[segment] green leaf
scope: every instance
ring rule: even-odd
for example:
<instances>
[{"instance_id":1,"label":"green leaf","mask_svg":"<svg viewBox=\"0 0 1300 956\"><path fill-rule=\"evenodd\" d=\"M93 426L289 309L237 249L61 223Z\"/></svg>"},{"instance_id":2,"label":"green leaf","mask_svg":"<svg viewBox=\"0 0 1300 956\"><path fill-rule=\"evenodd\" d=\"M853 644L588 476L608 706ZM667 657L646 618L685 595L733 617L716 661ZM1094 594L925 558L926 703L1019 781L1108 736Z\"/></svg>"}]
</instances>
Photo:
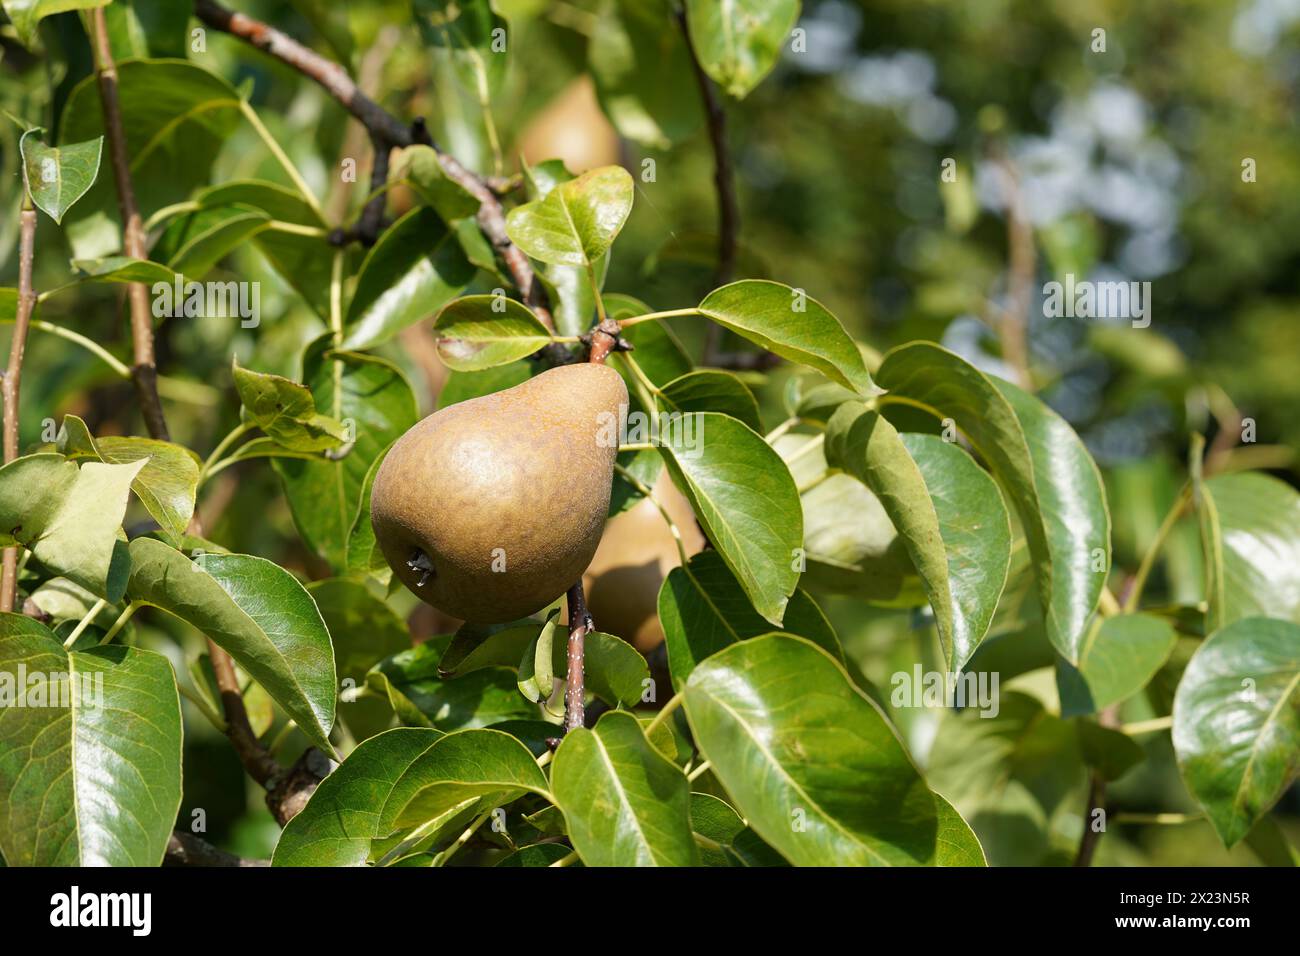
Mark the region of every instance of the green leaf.
<instances>
[{"instance_id":1,"label":"green leaf","mask_svg":"<svg viewBox=\"0 0 1300 956\"><path fill-rule=\"evenodd\" d=\"M1206 591L1209 603L1207 629L1217 630L1245 617L1272 617L1300 623L1300 493L1282 481L1263 474L1248 472L1214 476L1200 486L1199 513L1206 556Z\"/></svg>"},{"instance_id":2,"label":"green leaf","mask_svg":"<svg viewBox=\"0 0 1300 956\"><path fill-rule=\"evenodd\" d=\"M194 512L200 463L196 455L182 446L165 441L133 437L108 436L93 439L83 420L74 415L65 415L59 437L59 450L70 458L91 457L108 464L121 465L144 460L144 465L131 483L131 489L173 544L180 544Z\"/></svg>"},{"instance_id":3,"label":"green leaf","mask_svg":"<svg viewBox=\"0 0 1300 956\"><path fill-rule=\"evenodd\" d=\"M354 440L348 453L329 461L280 459L273 464L283 483L295 523L307 543L337 569L346 568L348 539L361 505L361 491L372 462L396 439L415 423L418 417L416 399L409 383L394 364L374 356L331 351L328 333L309 345L304 360L304 379L322 412L347 425L350 420Z\"/></svg>"},{"instance_id":4,"label":"green leaf","mask_svg":"<svg viewBox=\"0 0 1300 956\"><path fill-rule=\"evenodd\" d=\"M27 130L20 139L24 181L34 204L59 224L70 207L87 192L95 180L99 169L103 140L102 136L86 142L68 144L61 147L50 147L36 140L28 141L28 137L39 130Z\"/></svg>"},{"instance_id":5,"label":"green leaf","mask_svg":"<svg viewBox=\"0 0 1300 956\"><path fill-rule=\"evenodd\" d=\"M334 578L310 583L307 588L319 611L331 638L338 678L343 691L339 714L355 738L364 739L391 726L393 714L386 702L367 697L352 701L347 691L364 687L369 669L380 661L411 646L411 637L405 624L391 608L359 581L343 578Z\"/></svg>"},{"instance_id":6,"label":"green leaf","mask_svg":"<svg viewBox=\"0 0 1300 956\"><path fill-rule=\"evenodd\" d=\"M235 359L232 370L233 379L247 418L279 445L295 451L314 452L338 447L346 441L346 431L341 422L317 412L315 401L310 390L305 386L278 375L257 372L240 367Z\"/></svg>"},{"instance_id":7,"label":"green leaf","mask_svg":"<svg viewBox=\"0 0 1300 956\"><path fill-rule=\"evenodd\" d=\"M439 356L448 367L457 371L476 371L506 364L530 355L551 342L550 333L533 312L521 303L503 296L486 294L467 296L454 300L441 309L435 319L434 328L439 335L438 348Z\"/></svg>"},{"instance_id":8,"label":"green leaf","mask_svg":"<svg viewBox=\"0 0 1300 956\"><path fill-rule=\"evenodd\" d=\"M568 855L571 851L562 843L540 843L522 847L503 858L494 865L497 867L547 867Z\"/></svg>"},{"instance_id":9,"label":"green leaf","mask_svg":"<svg viewBox=\"0 0 1300 956\"><path fill-rule=\"evenodd\" d=\"M1085 720L1077 723L1080 750L1085 763L1097 773L1101 779L1109 782L1117 780L1145 759L1145 751L1126 734Z\"/></svg>"},{"instance_id":10,"label":"green leaf","mask_svg":"<svg viewBox=\"0 0 1300 956\"><path fill-rule=\"evenodd\" d=\"M788 600L797 584L796 551L802 544L802 512L795 484L782 460L763 438L740 422L723 414L704 412L680 419L680 425L659 434L659 447L675 484L687 497L708 538L717 549L760 614L771 623L780 624Z\"/></svg>"},{"instance_id":11,"label":"green leaf","mask_svg":"<svg viewBox=\"0 0 1300 956\"><path fill-rule=\"evenodd\" d=\"M935 859L938 828L935 799L879 709L851 684L838 662L811 643L789 635L766 635L731 646L696 667L685 686L684 705L697 745L749 824L770 844L795 865L920 865Z\"/></svg>"},{"instance_id":12,"label":"green leaf","mask_svg":"<svg viewBox=\"0 0 1300 956\"><path fill-rule=\"evenodd\" d=\"M753 395L737 376L728 372L712 370L701 370L688 373L663 384L658 397L661 403L667 410L687 413L703 411L720 412L738 420L756 432L763 432L758 407Z\"/></svg>"},{"instance_id":13,"label":"green leaf","mask_svg":"<svg viewBox=\"0 0 1300 956\"><path fill-rule=\"evenodd\" d=\"M386 229L364 260L345 321L343 348L357 350L369 348L388 340L403 329L433 314L462 291L474 277L476 269L466 258L454 234L431 208L422 207L412 210Z\"/></svg>"},{"instance_id":14,"label":"green leaf","mask_svg":"<svg viewBox=\"0 0 1300 956\"><path fill-rule=\"evenodd\" d=\"M1300 625L1290 621L1253 617L1243 618L1212 634L1198 649L1185 670L1175 695L1172 738L1179 767L1188 789L1204 809L1225 847L1239 842L1280 797L1300 771Z\"/></svg>"},{"instance_id":15,"label":"green leaf","mask_svg":"<svg viewBox=\"0 0 1300 956\"><path fill-rule=\"evenodd\" d=\"M507 215L507 231L511 240L533 258L553 264L588 267L605 254L625 223L633 203L634 183L629 173L620 167L608 166L591 170L572 180L558 185L543 199L516 207Z\"/></svg>"},{"instance_id":16,"label":"green leaf","mask_svg":"<svg viewBox=\"0 0 1300 956\"><path fill-rule=\"evenodd\" d=\"M733 97L742 99L771 71L780 57L782 47L798 19L800 8L799 0L731 0L721 3L708 0L685 0L687 21L693 47L704 71Z\"/></svg>"},{"instance_id":17,"label":"green leaf","mask_svg":"<svg viewBox=\"0 0 1300 956\"><path fill-rule=\"evenodd\" d=\"M676 21L673 6L666 0L613 0L600 6L588 49L589 63L601 107L622 136L654 149L663 149L692 135L700 126L704 117L690 52Z\"/></svg>"},{"instance_id":18,"label":"green leaf","mask_svg":"<svg viewBox=\"0 0 1300 956\"><path fill-rule=\"evenodd\" d=\"M69 11L86 10L104 6L112 0L4 0L2 6L14 27L20 43L29 49L34 48L38 32L37 28L40 20L48 16Z\"/></svg>"},{"instance_id":19,"label":"green leaf","mask_svg":"<svg viewBox=\"0 0 1300 956\"><path fill-rule=\"evenodd\" d=\"M333 755L328 735L334 721L337 690L334 655L329 634L315 602L291 574L269 560L248 555L204 553L197 562L159 541L140 537L130 544L131 569L126 593L131 600L156 606L191 624L232 655L238 664L272 696L314 745Z\"/></svg>"},{"instance_id":20,"label":"green leaf","mask_svg":"<svg viewBox=\"0 0 1300 956\"><path fill-rule=\"evenodd\" d=\"M661 387L693 371L691 359L672 331L661 321L638 323L624 329L622 337L634 346L636 362L654 384ZM624 296L606 294L604 298L608 317L618 320L649 313L650 307Z\"/></svg>"},{"instance_id":21,"label":"green leaf","mask_svg":"<svg viewBox=\"0 0 1300 956\"><path fill-rule=\"evenodd\" d=\"M888 352L876 375L877 382L891 393L882 400L888 405L891 399L917 405L939 419L950 419L967 436L993 472L1019 516L1036 569L1050 640L1067 659L1076 662L1087 623L1098 603L1110 565L1109 518L1103 486L1095 464L1070 426L1036 399L1011 384L990 379L954 353L933 344L918 341Z\"/></svg>"},{"instance_id":22,"label":"green leaf","mask_svg":"<svg viewBox=\"0 0 1300 956\"><path fill-rule=\"evenodd\" d=\"M437 151L428 145L416 144L397 151L393 155L390 180L404 180L423 203L432 208L445 223L476 215L480 205L479 201L461 185L447 177Z\"/></svg>"},{"instance_id":23,"label":"green leaf","mask_svg":"<svg viewBox=\"0 0 1300 956\"><path fill-rule=\"evenodd\" d=\"M767 280L741 280L714 290L698 305L699 312L722 326L776 354L815 369L860 395L871 396L879 392L866 368L860 351L834 315L820 303L799 289Z\"/></svg>"},{"instance_id":24,"label":"green leaf","mask_svg":"<svg viewBox=\"0 0 1300 956\"><path fill-rule=\"evenodd\" d=\"M130 486L146 464L143 459L125 465L87 462L80 467L60 455L45 453L19 458L0 468L0 530L0 546L21 545L46 567L114 604L123 596L130 559L121 532Z\"/></svg>"},{"instance_id":25,"label":"green leaf","mask_svg":"<svg viewBox=\"0 0 1300 956\"><path fill-rule=\"evenodd\" d=\"M212 162L240 121L240 96L226 80L192 62L181 60L128 59L117 62L119 104L140 214L146 218L164 206L190 199L194 188L207 184ZM67 229L76 258L91 258L110 254L122 248L116 191L111 176L99 177L68 221ZM79 81L69 94L61 119L60 138L66 142L86 142L104 133L97 78L92 74Z\"/></svg>"},{"instance_id":26,"label":"green leaf","mask_svg":"<svg viewBox=\"0 0 1300 956\"><path fill-rule=\"evenodd\" d=\"M734 576L716 552L708 550L692 557L686 566L672 569L661 589L658 601L658 613L665 631L670 671L675 687L681 689L692 672L701 662L735 643L769 633L772 627L754 608ZM842 663L843 652L833 629L816 603L803 590L796 590L790 599L783 624L786 632L808 639Z\"/></svg>"},{"instance_id":27,"label":"green leaf","mask_svg":"<svg viewBox=\"0 0 1300 956\"><path fill-rule=\"evenodd\" d=\"M156 866L161 863L181 801L181 712L175 677L166 658L154 652L122 646L97 647L84 651L67 652L49 628L23 615L0 614L0 849L8 866Z\"/></svg>"},{"instance_id":28,"label":"green leaf","mask_svg":"<svg viewBox=\"0 0 1300 956\"><path fill-rule=\"evenodd\" d=\"M204 276L229 254L263 231L271 218L265 211L246 205L232 204L205 208L172 220L151 249L153 258L163 261L171 269L197 280Z\"/></svg>"},{"instance_id":29,"label":"green leaf","mask_svg":"<svg viewBox=\"0 0 1300 956\"><path fill-rule=\"evenodd\" d=\"M728 867L740 864L738 858L727 852L735 838L745 829L744 819L725 801L709 794L692 792L690 796L690 823L698 844L701 864L710 867Z\"/></svg>"},{"instance_id":30,"label":"green leaf","mask_svg":"<svg viewBox=\"0 0 1300 956\"><path fill-rule=\"evenodd\" d=\"M936 851L933 864L940 867L985 867L987 863L983 849L973 830L952 805L936 793L934 797L937 816Z\"/></svg>"},{"instance_id":31,"label":"green leaf","mask_svg":"<svg viewBox=\"0 0 1300 956\"><path fill-rule=\"evenodd\" d=\"M996 484L960 448L935 436L916 434L900 436L886 419L858 403L845 403L828 424L825 452L829 465L849 471L876 494L899 534L924 585L936 618L948 668L960 672L986 634L1006 580L1010 557L1011 535L1009 520Z\"/></svg>"},{"instance_id":32,"label":"green leaf","mask_svg":"<svg viewBox=\"0 0 1300 956\"><path fill-rule=\"evenodd\" d=\"M464 624L456 631L437 665L439 676L445 678L456 677L484 667L493 666L516 666L526 650L534 645L539 634L550 620L545 622L529 618L502 625L483 626Z\"/></svg>"},{"instance_id":33,"label":"green leaf","mask_svg":"<svg viewBox=\"0 0 1300 956\"><path fill-rule=\"evenodd\" d=\"M650 675L646 659L628 642L614 635L597 631L586 634L584 641L584 666L585 690L612 706L633 707L641 703ZM551 670L560 677L567 673L567 631L561 631L559 640L553 641Z\"/></svg>"},{"instance_id":34,"label":"green leaf","mask_svg":"<svg viewBox=\"0 0 1300 956\"><path fill-rule=\"evenodd\" d=\"M519 662L517 685L521 695L535 703L545 703L550 697L554 688L556 650L560 651L559 657L564 658L565 634L556 640L558 609L549 614L546 622L524 651ZM561 664L560 672L565 673Z\"/></svg>"},{"instance_id":35,"label":"green leaf","mask_svg":"<svg viewBox=\"0 0 1300 956\"><path fill-rule=\"evenodd\" d=\"M1072 684L1068 676L1062 684L1062 712L1064 716L1094 712L1125 700L1142 689L1165 663L1177 642L1177 633L1167 619L1149 614L1125 614L1096 620L1086 633L1076 671L1082 685ZM1070 667L1064 662L1059 662L1058 667Z\"/></svg>"},{"instance_id":36,"label":"green leaf","mask_svg":"<svg viewBox=\"0 0 1300 956\"><path fill-rule=\"evenodd\" d=\"M386 585L391 579L391 569L377 544L372 523L370 519L372 490L375 477L392 444L390 443L372 462L363 481L358 511L348 532L346 551L346 565L349 573L371 576Z\"/></svg>"},{"instance_id":37,"label":"green leaf","mask_svg":"<svg viewBox=\"0 0 1300 956\"><path fill-rule=\"evenodd\" d=\"M72 260L71 265L82 273L78 281L96 281L120 283L142 283L155 284L161 282L171 287L176 279L176 273L170 268L154 261L123 256L112 256L101 258Z\"/></svg>"},{"instance_id":38,"label":"green leaf","mask_svg":"<svg viewBox=\"0 0 1300 956\"><path fill-rule=\"evenodd\" d=\"M515 666L488 666L452 679L440 678L438 667L446 647L428 642L390 657L376 665L367 676L367 685L387 695L399 719L406 725L431 726L446 731L483 727L509 720L538 718L537 708L522 697L518 690Z\"/></svg>"},{"instance_id":39,"label":"green leaf","mask_svg":"<svg viewBox=\"0 0 1300 956\"><path fill-rule=\"evenodd\" d=\"M646 739L635 716L617 711L604 714L592 729L576 728L566 735L555 755L551 776L557 804L564 813L570 839L586 866L694 866L699 862L691 827L689 784L681 769L662 756Z\"/></svg>"}]
</instances>

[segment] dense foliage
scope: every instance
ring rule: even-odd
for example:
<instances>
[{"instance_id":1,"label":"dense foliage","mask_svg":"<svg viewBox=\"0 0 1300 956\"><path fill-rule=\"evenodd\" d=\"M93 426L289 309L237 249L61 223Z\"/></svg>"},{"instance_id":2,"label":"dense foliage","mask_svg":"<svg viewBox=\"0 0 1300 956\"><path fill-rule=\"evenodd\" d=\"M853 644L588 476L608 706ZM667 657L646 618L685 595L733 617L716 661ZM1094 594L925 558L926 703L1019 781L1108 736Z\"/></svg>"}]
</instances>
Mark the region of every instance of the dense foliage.
<instances>
[{"instance_id":1,"label":"dense foliage","mask_svg":"<svg viewBox=\"0 0 1300 956\"><path fill-rule=\"evenodd\" d=\"M448 0L246 3L238 16L207 0L4 0L0 322L16 327L6 384L0 543L8 549L0 628L0 854L8 866L224 860L223 850L284 865L933 865L1244 862L1292 865L1300 749L1300 496L1295 489L1295 175L1300 157L1261 13L1241 27L1218 3L1191 3L1174 31L1169 4L1019 3L1010 23L965 4L669 0ZM652 597L663 645L604 630L600 612L581 637L586 723L563 734L580 581L532 616L491 626L453 621L403 588L375 540L370 494L385 454L423 415L507 390L566 363L606 361L631 395L610 497L611 520L652 501L673 537ZM1072 292L1125 287L1095 318ZM552 498L584 487L557 467ZM671 516L664 488L690 505L687 520ZM527 501L482 510L506 523Z\"/></svg>"}]
</instances>

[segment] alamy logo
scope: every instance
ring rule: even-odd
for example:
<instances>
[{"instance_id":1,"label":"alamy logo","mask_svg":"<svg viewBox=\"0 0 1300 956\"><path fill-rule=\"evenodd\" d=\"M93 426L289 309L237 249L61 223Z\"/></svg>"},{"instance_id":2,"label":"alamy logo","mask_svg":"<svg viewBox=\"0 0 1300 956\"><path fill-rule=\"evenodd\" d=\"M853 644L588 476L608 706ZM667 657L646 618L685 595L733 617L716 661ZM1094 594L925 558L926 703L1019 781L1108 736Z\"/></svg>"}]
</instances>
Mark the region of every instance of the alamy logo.
<instances>
[{"instance_id":1,"label":"alamy logo","mask_svg":"<svg viewBox=\"0 0 1300 956\"><path fill-rule=\"evenodd\" d=\"M935 671L924 672L921 663L916 663L912 672L898 671L891 678L892 692L890 700L895 708L917 707L936 708L979 708L979 717L994 718L999 714L999 673L966 671L959 675Z\"/></svg>"},{"instance_id":2,"label":"alamy logo","mask_svg":"<svg viewBox=\"0 0 1300 956\"><path fill-rule=\"evenodd\" d=\"M202 318L239 317L241 328L256 328L260 323L260 282L212 281L201 283L194 281L185 282L180 274L175 274L173 283L157 282L151 288L153 296L152 312L155 318L174 317Z\"/></svg>"},{"instance_id":3,"label":"alamy logo","mask_svg":"<svg viewBox=\"0 0 1300 956\"><path fill-rule=\"evenodd\" d=\"M78 886L73 885L68 893L57 893L51 897L50 925L56 927L130 927L134 936L148 936L151 931L151 893L81 893Z\"/></svg>"},{"instance_id":4,"label":"alamy logo","mask_svg":"<svg viewBox=\"0 0 1300 956\"><path fill-rule=\"evenodd\" d=\"M1151 283L1147 281L1112 282L1076 281L1075 276L1071 273L1066 275L1064 283L1053 281L1045 283L1043 287L1044 300L1043 305L1044 316L1051 318L1130 318L1133 328L1147 328L1151 323Z\"/></svg>"},{"instance_id":5,"label":"alamy logo","mask_svg":"<svg viewBox=\"0 0 1300 956\"><path fill-rule=\"evenodd\" d=\"M28 671L24 663L19 663L15 671L0 671L0 708L60 708L97 709L103 705L103 672L85 672L74 675L64 672Z\"/></svg>"}]
</instances>

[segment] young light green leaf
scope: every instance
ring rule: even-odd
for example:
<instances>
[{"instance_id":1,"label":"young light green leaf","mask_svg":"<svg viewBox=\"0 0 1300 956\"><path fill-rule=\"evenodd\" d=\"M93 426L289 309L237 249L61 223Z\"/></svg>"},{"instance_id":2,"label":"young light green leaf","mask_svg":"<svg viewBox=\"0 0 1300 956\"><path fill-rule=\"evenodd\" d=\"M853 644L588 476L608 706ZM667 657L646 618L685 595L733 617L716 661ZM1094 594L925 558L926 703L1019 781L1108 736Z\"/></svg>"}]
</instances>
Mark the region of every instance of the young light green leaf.
<instances>
[{"instance_id":1,"label":"young light green leaf","mask_svg":"<svg viewBox=\"0 0 1300 956\"><path fill-rule=\"evenodd\" d=\"M239 554L204 554L196 561L157 540L139 537L130 544L131 569L126 593L131 600L156 606L191 624L232 655L242 668L259 683L298 725L311 742L330 755L334 751L327 737L334 722L337 688L334 656L329 633L313 599L290 573L267 559Z\"/></svg>"},{"instance_id":2,"label":"young light green leaf","mask_svg":"<svg viewBox=\"0 0 1300 956\"><path fill-rule=\"evenodd\" d=\"M247 418L278 444L294 451L313 452L339 447L345 443L347 435L342 423L328 416L319 414L311 391L305 386L278 375L253 371L239 366L236 359L232 369L233 379Z\"/></svg>"},{"instance_id":3,"label":"young light green leaf","mask_svg":"<svg viewBox=\"0 0 1300 956\"><path fill-rule=\"evenodd\" d=\"M69 208L89 190L98 173L103 141L103 136L86 142L74 143L59 147L47 146L31 136L40 130L27 130L20 139L24 181L34 204L59 224Z\"/></svg>"},{"instance_id":4,"label":"young light green leaf","mask_svg":"<svg viewBox=\"0 0 1300 956\"><path fill-rule=\"evenodd\" d=\"M938 830L937 802L879 709L851 684L841 667L826 653L803 639L786 635L767 635L732 645L696 667L684 689L685 710L698 746L739 810L762 837L796 866L924 865L935 859Z\"/></svg>"},{"instance_id":5,"label":"young light green leaf","mask_svg":"<svg viewBox=\"0 0 1300 956\"><path fill-rule=\"evenodd\" d=\"M94 440L83 420L74 415L66 415L59 436L59 450L70 458L88 457L109 464L127 464L143 460L144 465L131 484L131 489L173 544L180 544L194 512L200 463L196 455L182 446L164 441L134 437L108 436Z\"/></svg>"},{"instance_id":6,"label":"young light green leaf","mask_svg":"<svg viewBox=\"0 0 1300 956\"><path fill-rule=\"evenodd\" d=\"M1061 689L1063 717L1095 712L1124 700L1141 690L1164 664L1177 643L1177 634L1168 619L1150 614L1125 614L1095 620L1086 633L1081 649L1077 669L1062 661L1058 665L1058 679Z\"/></svg>"},{"instance_id":7,"label":"young light green leaf","mask_svg":"<svg viewBox=\"0 0 1300 956\"><path fill-rule=\"evenodd\" d=\"M695 413L679 420L680 424L659 435L659 447L675 484L688 498L707 535L737 579L759 613L771 623L780 624L788 599L797 584L796 551L802 543L802 513L795 484L783 461L761 437L740 422L721 413Z\"/></svg>"},{"instance_id":8,"label":"young light green leaf","mask_svg":"<svg viewBox=\"0 0 1300 956\"><path fill-rule=\"evenodd\" d=\"M152 260L136 259L125 256L110 256L102 258L72 260L71 265L82 273L77 281L90 282L138 283L155 284L161 282L173 287L178 276L172 269Z\"/></svg>"},{"instance_id":9,"label":"young light green leaf","mask_svg":"<svg viewBox=\"0 0 1300 956\"><path fill-rule=\"evenodd\" d=\"M462 297L447 304L438 312L433 327L439 336L438 352L444 363L455 371L476 371L506 364L527 357L550 342L550 333L533 312L521 303L503 296L485 294Z\"/></svg>"},{"instance_id":10,"label":"young light green leaf","mask_svg":"<svg viewBox=\"0 0 1300 956\"><path fill-rule=\"evenodd\" d=\"M345 321L343 348L357 350L369 348L386 341L403 329L431 315L461 292L473 279L476 269L466 258L455 234L431 208L421 207L409 212L386 230L364 259Z\"/></svg>"},{"instance_id":11,"label":"young light green leaf","mask_svg":"<svg viewBox=\"0 0 1300 956\"><path fill-rule=\"evenodd\" d=\"M520 659L517 682L520 693L533 703L545 703L550 697L554 688L554 677L556 670L554 663L556 649L565 647L565 634L557 635L556 620L559 612L552 612L536 636L525 649Z\"/></svg>"},{"instance_id":12,"label":"young light green leaf","mask_svg":"<svg viewBox=\"0 0 1300 956\"><path fill-rule=\"evenodd\" d=\"M453 678L488 666L516 666L527 649L534 645L540 632L558 610L545 622L530 618L502 625L482 626L463 624L455 633L438 663L438 675L443 678Z\"/></svg>"},{"instance_id":13,"label":"young light green leaf","mask_svg":"<svg viewBox=\"0 0 1300 956\"><path fill-rule=\"evenodd\" d=\"M0 850L8 866L156 866L161 863L181 802L181 712L175 677L165 656L146 650L115 645L69 652L46 626L24 615L0 613Z\"/></svg>"},{"instance_id":14,"label":"young light green leaf","mask_svg":"<svg viewBox=\"0 0 1300 956\"><path fill-rule=\"evenodd\" d=\"M686 566L672 569L659 593L658 613L664 628L671 676L675 687L680 690L697 665L732 644L769 633L772 626L754 608L734 575L715 551L707 550L691 558ZM782 626L788 632L809 640L843 663L843 651L833 628L815 602L803 590L796 590L789 601Z\"/></svg>"},{"instance_id":15,"label":"young light green leaf","mask_svg":"<svg viewBox=\"0 0 1300 956\"><path fill-rule=\"evenodd\" d=\"M615 711L604 714L592 729L578 728L567 734L556 753L551 775L556 801L563 812L571 841L586 866L697 866L699 861L691 828L689 783L681 769L666 759L647 741L635 716Z\"/></svg>"},{"instance_id":16,"label":"young light green leaf","mask_svg":"<svg viewBox=\"0 0 1300 956\"><path fill-rule=\"evenodd\" d=\"M112 0L4 0L2 6L14 27L20 43L29 49L34 48L38 32L38 25L41 19L54 14L79 10L88 10L107 5Z\"/></svg>"},{"instance_id":17,"label":"young light green leaf","mask_svg":"<svg viewBox=\"0 0 1300 956\"><path fill-rule=\"evenodd\" d=\"M820 303L801 290L766 280L741 280L714 290L699 304L698 311L715 322L781 356L813 368L862 396L878 394L858 348L835 316Z\"/></svg>"},{"instance_id":18,"label":"young light green leaf","mask_svg":"<svg viewBox=\"0 0 1300 956\"><path fill-rule=\"evenodd\" d=\"M0 529L0 546L20 545L27 548L44 566L114 604L120 599L125 588L129 559L121 528L131 485L145 465L144 459L125 464L87 462L80 467L60 455L44 453L19 458L0 468Z\"/></svg>"},{"instance_id":19,"label":"young light green leaf","mask_svg":"<svg viewBox=\"0 0 1300 956\"><path fill-rule=\"evenodd\" d=\"M553 264L588 267L605 254L625 223L633 203L634 183L629 173L620 167L609 166L591 170L554 188L545 198L512 209L507 218L507 231L511 240L533 258Z\"/></svg>"},{"instance_id":20,"label":"young light green leaf","mask_svg":"<svg viewBox=\"0 0 1300 956\"><path fill-rule=\"evenodd\" d=\"M695 53L705 72L735 98L743 98L772 70L780 56L782 47L798 19L800 8L800 0L685 0L687 23Z\"/></svg>"},{"instance_id":21,"label":"young light green leaf","mask_svg":"<svg viewBox=\"0 0 1300 956\"><path fill-rule=\"evenodd\" d=\"M151 249L152 257L165 263L171 269L197 280L204 276L229 254L263 231L271 219L270 215L258 208L241 203L206 207L172 220Z\"/></svg>"},{"instance_id":22,"label":"young light green leaf","mask_svg":"<svg viewBox=\"0 0 1300 956\"><path fill-rule=\"evenodd\" d=\"M1217 475L1200 485L1198 508L1206 557L1207 628L1217 630L1243 618L1256 615L1300 622L1300 496L1295 489L1271 476L1250 472Z\"/></svg>"},{"instance_id":23,"label":"young light green leaf","mask_svg":"<svg viewBox=\"0 0 1300 956\"><path fill-rule=\"evenodd\" d=\"M1179 767L1190 792L1202 806L1224 845L1230 847L1242 839L1277 801L1300 771L1300 624L1282 620L1250 616L1238 620L1208 637L1191 659L1178 686L1174 702L1172 739Z\"/></svg>"}]
</instances>

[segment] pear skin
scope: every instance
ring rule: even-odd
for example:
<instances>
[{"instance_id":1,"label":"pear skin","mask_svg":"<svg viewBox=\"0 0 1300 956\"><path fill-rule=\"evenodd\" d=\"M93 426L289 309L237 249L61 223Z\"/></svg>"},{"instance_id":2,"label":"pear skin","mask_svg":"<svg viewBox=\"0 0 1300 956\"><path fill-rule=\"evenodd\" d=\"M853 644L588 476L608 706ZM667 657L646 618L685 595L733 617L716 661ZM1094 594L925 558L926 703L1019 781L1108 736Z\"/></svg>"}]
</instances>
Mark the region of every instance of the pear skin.
<instances>
[{"instance_id":1,"label":"pear skin","mask_svg":"<svg viewBox=\"0 0 1300 956\"><path fill-rule=\"evenodd\" d=\"M658 595L668 573L681 562L672 534L655 505L650 500L643 500L608 521L598 549L583 579L587 605L597 629L624 638L645 655L663 642L664 634L657 612ZM679 529L688 558L702 550L705 542L688 501L663 470L652 490Z\"/></svg>"},{"instance_id":2,"label":"pear skin","mask_svg":"<svg viewBox=\"0 0 1300 956\"><path fill-rule=\"evenodd\" d=\"M515 387L438 410L415 425L393 445L376 475L372 491L371 516L377 542L394 573L420 599L449 615L480 625L519 619L546 607L578 580L597 549L608 508L621 419L629 399L619 373L599 363L555 367Z\"/></svg>"}]
</instances>

